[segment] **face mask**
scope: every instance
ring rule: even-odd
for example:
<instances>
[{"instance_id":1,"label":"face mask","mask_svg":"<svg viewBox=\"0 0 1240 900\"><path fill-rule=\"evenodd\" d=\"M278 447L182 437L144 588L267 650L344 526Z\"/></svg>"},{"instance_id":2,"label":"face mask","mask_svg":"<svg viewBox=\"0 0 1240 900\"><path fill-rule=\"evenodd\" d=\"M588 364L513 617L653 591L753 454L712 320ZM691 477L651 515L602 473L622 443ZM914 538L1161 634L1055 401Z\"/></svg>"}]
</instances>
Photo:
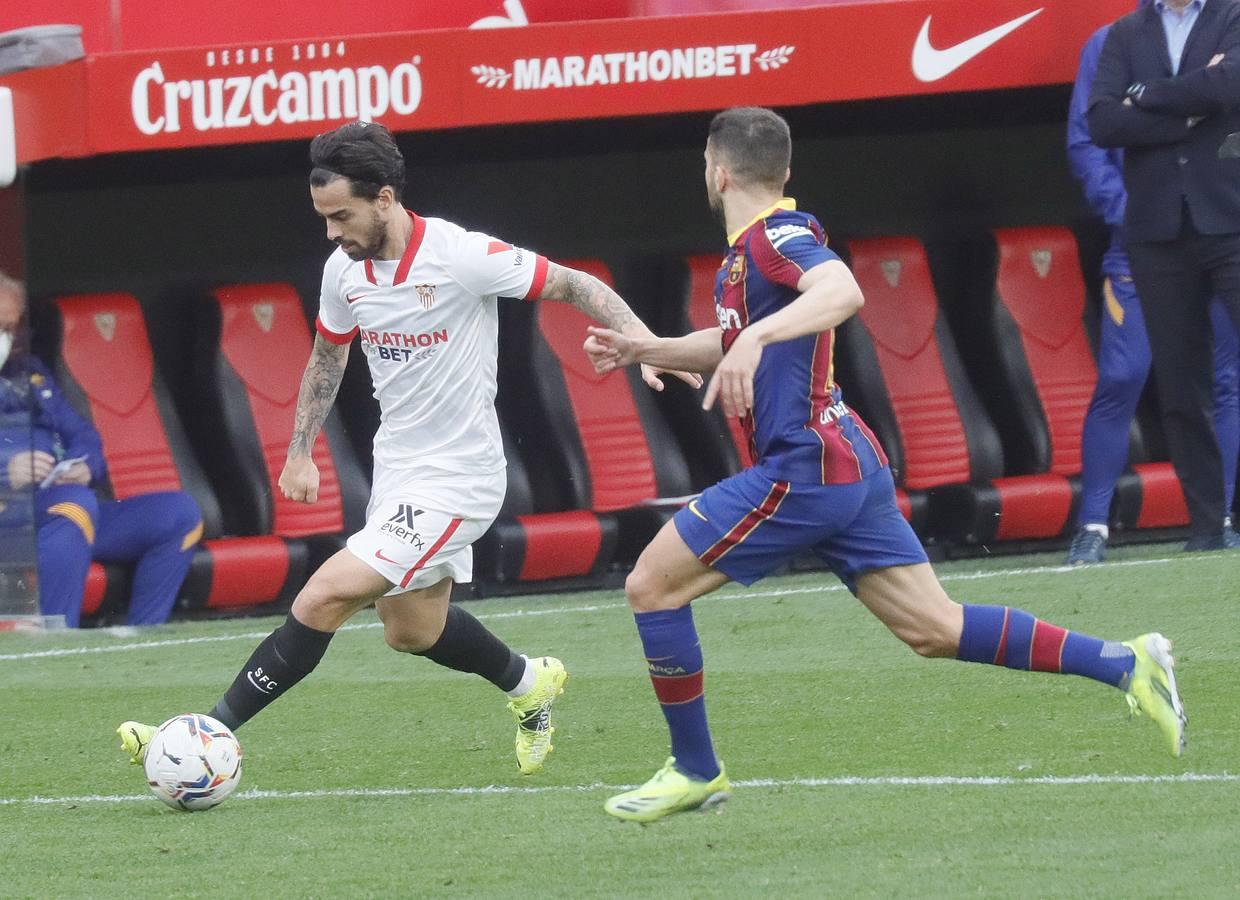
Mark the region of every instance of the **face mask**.
<instances>
[{"instance_id":1,"label":"face mask","mask_svg":"<svg viewBox=\"0 0 1240 900\"><path fill-rule=\"evenodd\" d=\"M5 364L12 348L14 338L12 333L7 331L2 331L0 334L0 369Z\"/></svg>"}]
</instances>

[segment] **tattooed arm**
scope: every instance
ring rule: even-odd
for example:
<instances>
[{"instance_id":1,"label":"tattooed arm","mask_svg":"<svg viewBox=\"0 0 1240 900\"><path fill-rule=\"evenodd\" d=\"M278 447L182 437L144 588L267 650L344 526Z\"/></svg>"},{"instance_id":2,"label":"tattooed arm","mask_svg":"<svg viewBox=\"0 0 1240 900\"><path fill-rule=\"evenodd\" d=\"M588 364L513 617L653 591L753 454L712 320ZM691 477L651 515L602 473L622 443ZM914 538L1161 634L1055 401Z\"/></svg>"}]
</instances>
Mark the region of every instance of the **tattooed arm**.
<instances>
[{"instance_id":1,"label":"tattooed arm","mask_svg":"<svg viewBox=\"0 0 1240 900\"><path fill-rule=\"evenodd\" d=\"M567 303L577 308L601 324L617 332L639 336L651 335L650 331L615 291L593 275L553 263L549 263L547 277L540 298Z\"/></svg>"},{"instance_id":2,"label":"tattooed arm","mask_svg":"<svg viewBox=\"0 0 1240 900\"><path fill-rule=\"evenodd\" d=\"M301 383L296 410L293 434L284 468L279 479L279 486L284 497L297 501L311 503L317 501L319 474L311 455L313 444L332 406L342 379L348 357L349 344L337 345L316 334L314 346Z\"/></svg>"},{"instance_id":3,"label":"tattooed arm","mask_svg":"<svg viewBox=\"0 0 1240 900\"><path fill-rule=\"evenodd\" d=\"M605 327L626 336L656 338L650 330L614 290L590 274L550 262L546 281L539 298L566 303L575 307ZM658 376L662 372L675 376L695 388L700 387L703 381L697 374L659 368L644 364L641 368L643 380L653 389L663 391L663 383Z\"/></svg>"}]
</instances>

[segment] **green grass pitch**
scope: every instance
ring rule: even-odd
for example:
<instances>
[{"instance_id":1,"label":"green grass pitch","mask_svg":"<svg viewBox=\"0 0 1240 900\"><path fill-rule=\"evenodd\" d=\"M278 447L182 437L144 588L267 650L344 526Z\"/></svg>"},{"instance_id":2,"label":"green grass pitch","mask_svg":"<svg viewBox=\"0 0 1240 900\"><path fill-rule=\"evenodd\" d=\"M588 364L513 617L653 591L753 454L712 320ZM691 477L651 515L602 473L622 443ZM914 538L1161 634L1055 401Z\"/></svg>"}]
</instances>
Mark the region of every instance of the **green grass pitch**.
<instances>
[{"instance_id":1,"label":"green grass pitch","mask_svg":"<svg viewBox=\"0 0 1240 900\"><path fill-rule=\"evenodd\" d=\"M1013 897L1234 897L1240 894L1240 708L1237 698L1240 554L1184 555L1165 547L1115 550L1105 566L1066 572L1054 556L977 560L940 566L950 594L962 601L1016 605L1063 626L1119 640L1157 629L1173 638L1190 725L1188 752L1173 761L1150 721L1129 719L1121 693L1086 680L919 659L894 639L825 573L772 579L747 590L734 585L694 605L707 663L707 700L718 748L737 787L720 812L683 814L648 827L614 821L601 810L608 794L648 778L667 756L666 735L623 596L613 592L488 600L470 606L499 635L524 652L561 655L573 675L556 713L556 750L542 774L524 779L516 773L505 699L483 681L387 650L372 612L342 630L316 673L240 732L247 764L239 793L210 813L178 813L149 797L141 773L122 759L113 730L126 717L156 722L181 711L207 711L274 619L181 623L128 635L91 631L0 638L0 897L192 896L281 897L746 897Z\"/></svg>"}]
</instances>

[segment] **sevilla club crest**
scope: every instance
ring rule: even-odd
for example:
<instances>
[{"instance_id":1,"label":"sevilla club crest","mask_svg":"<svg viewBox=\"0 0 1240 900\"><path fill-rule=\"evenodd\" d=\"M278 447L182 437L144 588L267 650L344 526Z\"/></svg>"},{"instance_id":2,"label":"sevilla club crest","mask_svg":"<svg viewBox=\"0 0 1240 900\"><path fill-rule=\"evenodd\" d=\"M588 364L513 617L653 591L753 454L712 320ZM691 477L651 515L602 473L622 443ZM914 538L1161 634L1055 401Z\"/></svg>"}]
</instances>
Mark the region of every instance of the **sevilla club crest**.
<instances>
[{"instance_id":1,"label":"sevilla club crest","mask_svg":"<svg viewBox=\"0 0 1240 900\"><path fill-rule=\"evenodd\" d=\"M110 342L114 339L117 322L116 314L111 312L93 314L93 320L96 328L100 335L105 341Z\"/></svg>"}]
</instances>

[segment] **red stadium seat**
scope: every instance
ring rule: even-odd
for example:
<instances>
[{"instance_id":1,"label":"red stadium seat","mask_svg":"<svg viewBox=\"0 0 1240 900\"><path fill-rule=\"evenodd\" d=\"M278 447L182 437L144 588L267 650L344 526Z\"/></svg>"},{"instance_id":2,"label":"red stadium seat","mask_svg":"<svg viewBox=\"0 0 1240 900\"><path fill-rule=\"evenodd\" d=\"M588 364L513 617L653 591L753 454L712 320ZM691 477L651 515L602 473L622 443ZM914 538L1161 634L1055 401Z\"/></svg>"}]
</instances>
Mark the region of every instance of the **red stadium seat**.
<instances>
[{"instance_id":1,"label":"red stadium seat","mask_svg":"<svg viewBox=\"0 0 1240 900\"><path fill-rule=\"evenodd\" d=\"M1055 475L1067 476L1080 472L1083 423L1096 382L1096 368L1084 324L1085 290L1073 235L1062 228L999 229L993 233L997 254L994 296L996 305L992 328L1003 363L1003 374L1013 387L1008 394L1017 413L1012 422L1021 432L1021 442L1028 450L1025 465Z\"/></svg>"},{"instance_id":2,"label":"red stadium seat","mask_svg":"<svg viewBox=\"0 0 1240 900\"><path fill-rule=\"evenodd\" d=\"M993 233L977 260L977 287L972 293L976 314L964 331L989 357L982 385L1003 442L1008 474L1039 475L1038 488L1004 486L1010 500L1026 510L1019 519L999 526L997 538L1056 538L1072 527L1080 496L1081 438L1097 374L1084 323L1085 291L1075 239L1067 228L1003 228ZM1111 519L1113 524L1137 524L1131 511L1141 509L1141 482L1131 473L1118 479ZM1167 503L1153 492L1148 500Z\"/></svg>"},{"instance_id":3,"label":"red stadium seat","mask_svg":"<svg viewBox=\"0 0 1240 900\"><path fill-rule=\"evenodd\" d=\"M1012 518L1012 510L1002 508L1003 454L994 428L964 375L952 336L941 313L924 248L916 239L895 237L852 241L849 245L851 267L867 301L857 317L838 330L844 399L856 408L880 439L908 505L904 512L919 533L971 542L992 540L1001 521Z\"/></svg>"},{"instance_id":4,"label":"red stadium seat","mask_svg":"<svg viewBox=\"0 0 1240 900\"><path fill-rule=\"evenodd\" d=\"M1081 471L1080 449L1086 414L1097 378L1097 368L1080 323L1085 293L1074 235L1062 228L1011 228L994 233L999 252L999 289L1013 321L1023 335L1022 346L1039 398L1050 443L1049 472L1060 475L1074 475ZM1121 527L1160 528L1189 523L1179 482L1169 462L1150 462L1136 466L1117 482L1111 522ZM1022 381L1017 356L1008 355ZM1039 310L1037 294L1044 296ZM998 322L1009 333L1008 325Z\"/></svg>"},{"instance_id":5,"label":"red stadium seat","mask_svg":"<svg viewBox=\"0 0 1240 900\"><path fill-rule=\"evenodd\" d=\"M305 577L306 551L303 545L270 537L225 537L219 504L194 457L155 365L143 316L137 301L129 294L99 294L60 297L49 306L57 381L78 410L91 420L101 435L110 475L110 492L118 499L149 491L187 490L202 510L205 540L199 544L178 601L183 608L234 608L289 601Z\"/></svg>"},{"instance_id":6,"label":"red stadium seat","mask_svg":"<svg viewBox=\"0 0 1240 900\"><path fill-rule=\"evenodd\" d=\"M292 435L298 393L313 339L297 293L288 283L225 286L214 290L206 304L198 305L193 354L201 374L194 385L195 435L200 446L212 445L215 451L203 460L218 494L234 517L227 524L237 532L303 539L311 548L312 567L342 548L346 537L363 526L369 493L368 479L357 462L334 409L311 450L320 475L319 497L313 505L286 499L277 485Z\"/></svg>"}]
</instances>

